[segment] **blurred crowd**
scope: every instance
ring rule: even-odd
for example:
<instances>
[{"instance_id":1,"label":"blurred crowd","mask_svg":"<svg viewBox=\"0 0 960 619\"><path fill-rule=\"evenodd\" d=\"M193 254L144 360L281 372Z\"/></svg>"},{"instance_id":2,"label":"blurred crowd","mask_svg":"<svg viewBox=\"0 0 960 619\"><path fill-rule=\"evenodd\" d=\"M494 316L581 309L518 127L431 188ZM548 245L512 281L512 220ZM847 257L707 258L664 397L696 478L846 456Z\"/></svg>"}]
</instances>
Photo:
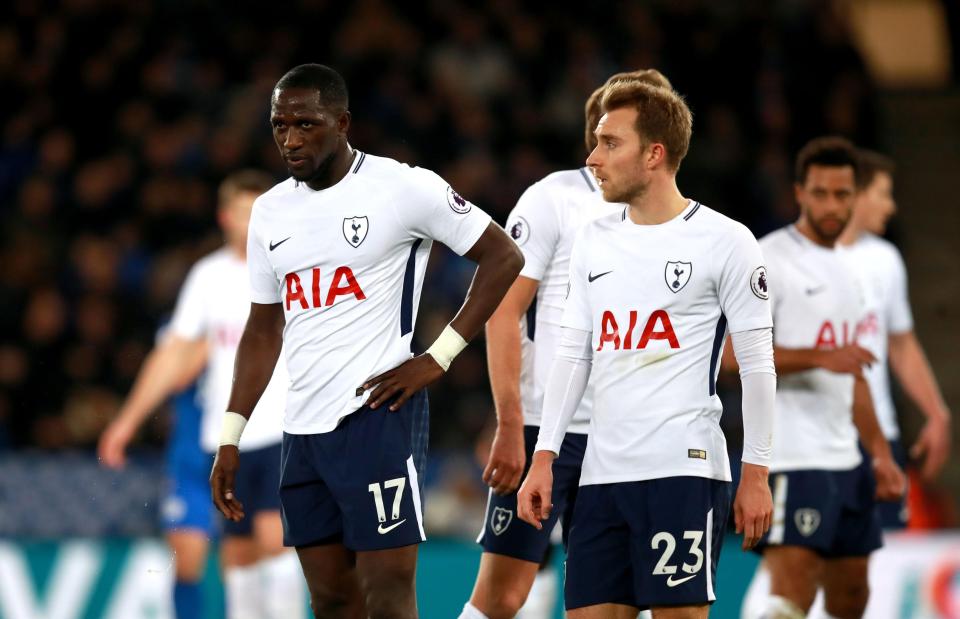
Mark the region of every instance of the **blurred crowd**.
<instances>
[{"instance_id":1,"label":"blurred crowd","mask_svg":"<svg viewBox=\"0 0 960 619\"><path fill-rule=\"evenodd\" d=\"M192 262L220 243L214 212L216 184L229 172L252 165L285 177L267 123L271 87L287 69L302 62L321 62L338 68L351 86L352 142L359 149L436 170L462 194L503 221L524 188L553 170L583 166L583 102L613 72L650 67L663 71L688 101L695 116L693 145L678 178L684 192L748 224L758 236L794 218L790 165L797 146L817 134L838 133L875 147L875 96L844 21L829 2L595 2L577 13L515 0L491 0L479 8L451 2L395 3L373 0L344 3L310 0L285 3L139 2L64 0L55 10L40 0L11 0L0 9L0 207L0 447L90 448L126 393ZM432 395L432 450L467 454L465 465L493 419L481 341L462 355ZM455 312L472 273L472 264L443 251L434 252L419 318L420 341L429 342ZM159 446L165 435L166 415L158 415L141 440Z\"/></svg>"}]
</instances>

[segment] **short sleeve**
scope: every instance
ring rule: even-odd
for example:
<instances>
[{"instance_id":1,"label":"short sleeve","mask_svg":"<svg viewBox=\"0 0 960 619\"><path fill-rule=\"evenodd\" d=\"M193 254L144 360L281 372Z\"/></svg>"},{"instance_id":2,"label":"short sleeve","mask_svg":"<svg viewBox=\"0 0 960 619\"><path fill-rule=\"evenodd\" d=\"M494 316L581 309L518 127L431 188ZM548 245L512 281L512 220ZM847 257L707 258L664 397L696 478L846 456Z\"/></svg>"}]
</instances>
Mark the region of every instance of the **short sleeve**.
<instances>
[{"instance_id":1,"label":"short sleeve","mask_svg":"<svg viewBox=\"0 0 960 619\"><path fill-rule=\"evenodd\" d=\"M554 256L561 232L560 214L554 198L549 189L543 182L530 186L522 195L508 218L505 229L518 246L525 259L525 263L520 275L538 281L542 280Z\"/></svg>"},{"instance_id":2,"label":"short sleeve","mask_svg":"<svg viewBox=\"0 0 960 619\"><path fill-rule=\"evenodd\" d=\"M280 293L280 286L272 266L267 256L267 252L259 229L256 203L248 226L247 249L247 264L250 283L250 297L252 302L262 304L273 304L281 302Z\"/></svg>"},{"instance_id":3,"label":"short sleeve","mask_svg":"<svg viewBox=\"0 0 960 619\"><path fill-rule=\"evenodd\" d=\"M204 296L209 287L204 284L202 262L195 265L190 271L180 291L174 312L171 321L165 330L165 335L172 334L184 339L195 340L205 337L207 328L207 316L205 310L206 305Z\"/></svg>"},{"instance_id":4,"label":"short sleeve","mask_svg":"<svg viewBox=\"0 0 960 619\"><path fill-rule=\"evenodd\" d=\"M587 269L585 261L585 254L588 243L586 239L585 228L578 233L574 241L570 259L568 291L561 322L561 326L589 332L593 332L593 319L586 287L587 277Z\"/></svg>"},{"instance_id":5,"label":"short sleeve","mask_svg":"<svg viewBox=\"0 0 960 619\"><path fill-rule=\"evenodd\" d=\"M412 181L405 189L409 189L396 209L397 215L403 225L410 233L419 238L433 239L441 242L458 254L462 255L469 251L479 239L488 226L491 220L490 216L458 194L453 188L440 177L431 171L420 168L415 168L410 171Z\"/></svg>"},{"instance_id":6,"label":"short sleeve","mask_svg":"<svg viewBox=\"0 0 960 619\"><path fill-rule=\"evenodd\" d=\"M728 249L726 258L722 265L717 288L720 305L731 333L772 327L769 286L762 253L759 244L746 227L737 224L731 231L726 241Z\"/></svg>"},{"instance_id":7,"label":"short sleeve","mask_svg":"<svg viewBox=\"0 0 960 619\"><path fill-rule=\"evenodd\" d=\"M895 248L891 248L892 258L889 298L887 299L889 320L888 331L893 334L909 332L913 329L913 319L909 300L907 274L904 262L899 252Z\"/></svg>"}]
</instances>

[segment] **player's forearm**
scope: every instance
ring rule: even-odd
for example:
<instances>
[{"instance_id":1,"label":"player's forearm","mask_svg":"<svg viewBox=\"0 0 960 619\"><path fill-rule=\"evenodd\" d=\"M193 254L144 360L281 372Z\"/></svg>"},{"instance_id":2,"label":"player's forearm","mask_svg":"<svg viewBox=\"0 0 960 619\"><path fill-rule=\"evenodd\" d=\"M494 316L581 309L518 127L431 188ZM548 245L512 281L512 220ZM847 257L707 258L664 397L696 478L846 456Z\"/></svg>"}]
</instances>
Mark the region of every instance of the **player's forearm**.
<instances>
[{"instance_id":1,"label":"player's forearm","mask_svg":"<svg viewBox=\"0 0 960 619\"><path fill-rule=\"evenodd\" d=\"M495 224L491 223L491 226L473 249L466 256L477 261L477 269L468 291L463 305L450 324L464 340L469 341L475 337L497 308L510 287L517 278L524 263L523 256L512 240Z\"/></svg>"},{"instance_id":2,"label":"player's forearm","mask_svg":"<svg viewBox=\"0 0 960 619\"><path fill-rule=\"evenodd\" d=\"M731 336L732 348L738 364L742 388L742 412L744 437L742 457L743 462L765 467L769 466L772 453L772 447L776 377L773 359L772 332L769 328L733 333Z\"/></svg>"},{"instance_id":3,"label":"player's forearm","mask_svg":"<svg viewBox=\"0 0 960 619\"><path fill-rule=\"evenodd\" d=\"M536 447L536 451L551 451L558 454L566 432L587 387L592 364L591 333L564 327L556 354L554 358L545 388L540 430Z\"/></svg>"},{"instance_id":4,"label":"player's forearm","mask_svg":"<svg viewBox=\"0 0 960 619\"><path fill-rule=\"evenodd\" d=\"M799 349L778 347L774 346L774 360L777 375L783 376L784 375L805 371L822 367L822 351L815 349Z\"/></svg>"},{"instance_id":5,"label":"player's forearm","mask_svg":"<svg viewBox=\"0 0 960 619\"><path fill-rule=\"evenodd\" d=\"M891 453L889 445L883 433L878 421L867 381L862 377L855 377L854 384L853 420L863 445L873 458L891 458Z\"/></svg>"},{"instance_id":6,"label":"player's forearm","mask_svg":"<svg viewBox=\"0 0 960 619\"><path fill-rule=\"evenodd\" d=\"M171 335L171 339L162 343L149 354L142 367L129 394L120 411L119 417L138 426L169 397L183 386L184 378L183 373L184 361L192 357L190 349L192 342L182 341Z\"/></svg>"},{"instance_id":7,"label":"player's forearm","mask_svg":"<svg viewBox=\"0 0 960 619\"><path fill-rule=\"evenodd\" d=\"M523 423L520 389L521 357L521 338L518 320L514 317L502 314L498 308L486 326L486 341L488 368L491 388L499 427L521 427Z\"/></svg>"},{"instance_id":8,"label":"player's forearm","mask_svg":"<svg viewBox=\"0 0 960 619\"><path fill-rule=\"evenodd\" d=\"M949 419L949 410L944 401L935 376L915 334L911 331L903 334L891 335L889 339L889 355L891 368L901 386L910 398L927 418Z\"/></svg>"}]
</instances>

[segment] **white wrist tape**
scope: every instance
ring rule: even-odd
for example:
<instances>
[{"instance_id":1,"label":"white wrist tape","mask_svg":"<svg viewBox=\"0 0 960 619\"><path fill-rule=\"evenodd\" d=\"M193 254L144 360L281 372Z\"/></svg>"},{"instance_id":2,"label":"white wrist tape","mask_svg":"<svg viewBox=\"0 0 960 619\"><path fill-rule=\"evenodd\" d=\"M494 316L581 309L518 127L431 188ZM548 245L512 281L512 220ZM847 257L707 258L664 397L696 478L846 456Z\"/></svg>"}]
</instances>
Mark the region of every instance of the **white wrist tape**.
<instances>
[{"instance_id":1,"label":"white wrist tape","mask_svg":"<svg viewBox=\"0 0 960 619\"><path fill-rule=\"evenodd\" d=\"M452 361L467 345L467 343L460 334L459 334L448 324L435 341L426 352L431 355L444 371L447 371Z\"/></svg>"},{"instance_id":2,"label":"white wrist tape","mask_svg":"<svg viewBox=\"0 0 960 619\"><path fill-rule=\"evenodd\" d=\"M227 445L231 445L238 446L243 431L248 420L247 418L240 414L228 411L224 415L219 444L220 446Z\"/></svg>"}]
</instances>

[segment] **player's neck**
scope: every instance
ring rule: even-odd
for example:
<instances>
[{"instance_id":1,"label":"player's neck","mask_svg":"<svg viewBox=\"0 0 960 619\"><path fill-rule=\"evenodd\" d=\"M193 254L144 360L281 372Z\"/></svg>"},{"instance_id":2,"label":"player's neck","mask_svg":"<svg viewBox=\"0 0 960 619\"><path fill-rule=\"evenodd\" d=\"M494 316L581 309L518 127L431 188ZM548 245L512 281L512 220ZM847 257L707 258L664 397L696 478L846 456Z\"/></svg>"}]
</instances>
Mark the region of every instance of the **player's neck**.
<instances>
[{"instance_id":1,"label":"player's neck","mask_svg":"<svg viewBox=\"0 0 960 619\"><path fill-rule=\"evenodd\" d=\"M636 198L629 203L628 216L631 222L638 225L655 225L668 222L680 214L688 205L687 199L682 196L673 179L669 182L659 186L654 181L644 194Z\"/></svg>"},{"instance_id":2,"label":"player's neck","mask_svg":"<svg viewBox=\"0 0 960 619\"><path fill-rule=\"evenodd\" d=\"M866 228L857 220L856 216L853 216L837 240L837 245L849 246L855 243L867 232Z\"/></svg>"},{"instance_id":3,"label":"player's neck","mask_svg":"<svg viewBox=\"0 0 960 619\"><path fill-rule=\"evenodd\" d=\"M832 249L836 246L839 237L831 240L821 237L805 219L801 218L794 225L798 232L814 244L825 248Z\"/></svg>"},{"instance_id":4,"label":"player's neck","mask_svg":"<svg viewBox=\"0 0 960 619\"><path fill-rule=\"evenodd\" d=\"M347 174L354 160L355 155L355 151L348 142L344 142L342 147L337 150L326 169L318 171L318 174L305 183L313 191L319 191L329 188L341 181Z\"/></svg>"}]
</instances>

